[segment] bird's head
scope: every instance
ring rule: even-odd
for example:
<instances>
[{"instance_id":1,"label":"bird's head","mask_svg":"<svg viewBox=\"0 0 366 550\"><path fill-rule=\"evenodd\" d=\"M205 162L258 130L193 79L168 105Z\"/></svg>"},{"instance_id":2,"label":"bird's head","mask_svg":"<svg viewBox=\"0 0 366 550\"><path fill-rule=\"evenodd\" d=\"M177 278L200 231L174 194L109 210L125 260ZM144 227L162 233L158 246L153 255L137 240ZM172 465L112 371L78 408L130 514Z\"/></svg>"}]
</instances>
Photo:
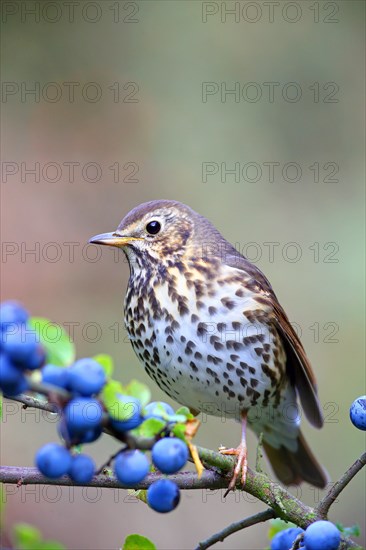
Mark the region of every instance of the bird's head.
<instances>
[{"instance_id":1,"label":"bird's head","mask_svg":"<svg viewBox=\"0 0 366 550\"><path fill-rule=\"evenodd\" d=\"M202 244L202 239L198 238L197 232L204 225L211 230L215 231L210 222L195 212L189 207L177 201L157 200L141 204L133 209L123 218L116 231L95 236L88 242L96 244L107 245L120 248L125 252L131 266L136 265L145 266L149 263L158 264L164 264L179 261L185 257L198 255Z\"/></svg>"}]
</instances>

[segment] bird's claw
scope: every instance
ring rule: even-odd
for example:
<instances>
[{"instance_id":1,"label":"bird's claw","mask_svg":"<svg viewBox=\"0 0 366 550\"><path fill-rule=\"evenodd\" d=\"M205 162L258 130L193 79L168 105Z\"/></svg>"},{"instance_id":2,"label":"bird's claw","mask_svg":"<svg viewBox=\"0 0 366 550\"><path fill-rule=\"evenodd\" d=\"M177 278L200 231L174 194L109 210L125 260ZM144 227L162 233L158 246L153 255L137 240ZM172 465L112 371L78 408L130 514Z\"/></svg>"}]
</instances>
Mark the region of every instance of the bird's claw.
<instances>
[{"instance_id":1,"label":"bird's claw","mask_svg":"<svg viewBox=\"0 0 366 550\"><path fill-rule=\"evenodd\" d=\"M227 449L224 447L220 447L219 450L220 454L226 455L237 456L237 460L234 469L233 474L228 487L224 495L225 498L230 491L234 490L238 479L239 475L241 475L241 486L244 487L245 486L247 470L247 449L245 444L241 443L238 448L233 448Z\"/></svg>"}]
</instances>

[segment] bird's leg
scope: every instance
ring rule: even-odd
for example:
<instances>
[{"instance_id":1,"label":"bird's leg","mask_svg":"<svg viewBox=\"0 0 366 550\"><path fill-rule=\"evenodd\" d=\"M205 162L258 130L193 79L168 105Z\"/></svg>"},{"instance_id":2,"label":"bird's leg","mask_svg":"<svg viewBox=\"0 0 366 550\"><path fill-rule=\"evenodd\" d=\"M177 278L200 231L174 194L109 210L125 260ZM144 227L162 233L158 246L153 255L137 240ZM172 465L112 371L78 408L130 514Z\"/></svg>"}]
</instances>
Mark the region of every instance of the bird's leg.
<instances>
[{"instance_id":1,"label":"bird's leg","mask_svg":"<svg viewBox=\"0 0 366 550\"><path fill-rule=\"evenodd\" d=\"M246 434L247 416L247 412L243 411L241 414L241 425L242 423L241 441L238 447L236 448L227 449L223 448L219 450L220 453L226 455L233 455L237 456L237 460L230 483L228 488L224 495L225 498L229 492L235 489L236 484L239 474L241 474L241 483L244 488L246 479L247 467L247 457Z\"/></svg>"}]
</instances>

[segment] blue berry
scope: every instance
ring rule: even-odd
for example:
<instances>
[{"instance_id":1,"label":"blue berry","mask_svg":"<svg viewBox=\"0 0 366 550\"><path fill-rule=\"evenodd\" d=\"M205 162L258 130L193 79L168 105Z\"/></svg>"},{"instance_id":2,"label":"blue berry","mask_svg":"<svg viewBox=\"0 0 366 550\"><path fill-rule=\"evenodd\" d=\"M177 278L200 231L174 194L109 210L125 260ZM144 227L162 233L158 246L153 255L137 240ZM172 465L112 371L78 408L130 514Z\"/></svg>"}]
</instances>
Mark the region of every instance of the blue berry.
<instances>
[{"instance_id":1,"label":"blue berry","mask_svg":"<svg viewBox=\"0 0 366 550\"><path fill-rule=\"evenodd\" d=\"M168 479L163 479L155 481L151 484L147 491L147 501L149 506L156 511L162 513L166 513L175 509L179 503L180 499L180 491L177 484Z\"/></svg>"},{"instance_id":2,"label":"blue berry","mask_svg":"<svg viewBox=\"0 0 366 550\"><path fill-rule=\"evenodd\" d=\"M2 353L0 355L0 386L5 385L12 385L17 383L22 375L21 371L17 368L14 365L6 354Z\"/></svg>"},{"instance_id":3,"label":"blue berry","mask_svg":"<svg viewBox=\"0 0 366 550\"><path fill-rule=\"evenodd\" d=\"M68 428L64 419L62 419L58 426L58 431L61 438L68 444L74 445L90 443L95 441L103 434L101 425L95 428L91 428L87 430L82 433L76 433Z\"/></svg>"},{"instance_id":4,"label":"blue berry","mask_svg":"<svg viewBox=\"0 0 366 550\"><path fill-rule=\"evenodd\" d=\"M46 358L46 354L42 346L43 345L38 345L36 351L28 358L27 363L25 368L32 370L38 369L42 367L45 362Z\"/></svg>"},{"instance_id":5,"label":"blue berry","mask_svg":"<svg viewBox=\"0 0 366 550\"><path fill-rule=\"evenodd\" d=\"M66 389L68 380L68 370L64 368L50 364L48 364L43 367L42 371L42 382Z\"/></svg>"},{"instance_id":6,"label":"blue berry","mask_svg":"<svg viewBox=\"0 0 366 550\"><path fill-rule=\"evenodd\" d=\"M305 530L304 540L305 546L307 550L337 550L340 543L341 537L340 532L334 524L328 521L318 521L312 524Z\"/></svg>"},{"instance_id":7,"label":"blue berry","mask_svg":"<svg viewBox=\"0 0 366 550\"><path fill-rule=\"evenodd\" d=\"M75 362L68 370L68 385L70 390L84 396L90 396L99 393L105 384L106 382L106 376L101 364L90 358L84 358Z\"/></svg>"},{"instance_id":8,"label":"blue berry","mask_svg":"<svg viewBox=\"0 0 366 550\"><path fill-rule=\"evenodd\" d=\"M358 398L352 403L350 410L350 418L355 427L361 430L366 430L366 395Z\"/></svg>"},{"instance_id":9,"label":"blue berry","mask_svg":"<svg viewBox=\"0 0 366 550\"><path fill-rule=\"evenodd\" d=\"M77 483L89 483L92 479L95 473L95 464L93 460L90 456L83 454L79 454L72 457L71 466L68 473L71 479Z\"/></svg>"},{"instance_id":10,"label":"blue berry","mask_svg":"<svg viewBox=\"0 0 366 550\"><path fill-rule=\"evenodd\" d=\"M134 429L140 425L144 420L141 414L141 404L139 400L131 396L125 395L119 395L119 400L117 403L119 410L123 411L130 414L130 417L126 420L116 420L112 418L110 420L112 426L118 431L122 432Z\"/></svg>"},{"instance_id":11,"label":"blue berry","mask_svg":"<svg viewBox=\"0 0 366 550\"><path fill-rule=\"evenodd\" d=\"M36 332L22 325L21 329L14 332L6 331L2 333L2 346L3 352L7 354L11 361L20 368L25 369L33 369L40 368L44 360L45 356L43 349L39 342Z\"/></svg>"},{"instance_id":12,"label":"blue berry","mask_svg":"<svg viewBox=\"0 0 366 550\"><path fill-rule=\"evenodd\" d=\"M51 478L57 478L63 476L69 471L71 464L71 456L68 450L64 447L55 443L49 443L40 448L37 453L35 459L36 466L44 476Z\"/></svg>"},{"instance_id":13,"label":"blue berry","mask_svg":"<svg viewBox=\"0 0 366 550\"><path fill-rule=\"evenodd\" d=\"M172 407L168 404L164 402L152 402L147 405L144 409L145 414L144 415L145 419L152 418L164 419L165 415L174 415L175 413Z\"/></svg>"},{"instance_id":14,"label":"blue berry","mask_svg":"<svg viewBox=\"0 0 366 550\"><path fill-rule=\"evenodd\" d=\"M281 531L274 536L271 542L271 550L287 550L291 548L298 535L304 532L302 528L297 527L295 528L291 528Z\"/></svg>"},{"instance_id":15,"label":"blue berry","mask_svg":"<svg viewBox=\"0 0 366 550\"><path fill-rule=\"evenodd\" d=\"M186 464L188 457L188 446L181 440L174 437L169 437L160 440L152 447L152 459L154 464L162 473L171 474L176 472L182 468Z\"/></svg>"},{"instance_id":16,"label":"blue berry","mask_svg":"<svg viewBox=\"0 0 366 550\"><path fill-rule=\"evenodd\" d=\"M93 430L101 426L103 411L102 406L97 399L83 397L79 397L69 401L64 410L67 429L72 434L83 434L91 429Z\"/></svg>"},{"instance_id":17,"label":"blue berry","mask_svg":"<svg viewBox=\"0 0 366 550\"><path fill-rule=\"evenodd\" d=\"M10 360L6 354L2 353L0 355L0 388L5 395L12 396L18 395L23 392L28 388L28 384L27 380L23 374Z\"/></svg>"},{"instance_id":18,"label":"blue berry","mask_svg":"<svg viewBox=\"0 0 366 550\"><path fill-rule=\"evenodd\" d=\"M15 324L19 326L19 324L24 324L28 321L29 316L28 312L18 302L14 301L7 301L0 304L0 330L7 330L10 326Z\"/></svg>"},{"instance_id":19,"label":"blue berry","mask_svg":"<svg viewBox=\"0 0 366 550\"><path fill-rule=\"evenodd\" d=\"M89 429L82 434L80 436L80 443L84 444L86 443L90 443L95 441L102 435L103 431L101 426L97 426L97 427Z\"/></svg>"},{"instance_id":20,"label":"blue berry","mask_svg":"<svg viewBox=\"0 0 366 550\"><path fill-rule=\"evenodd\" d=\"M140 482L145 478L149 471L149 462L145 454L138 450L129 450L118 455L114 464L114 469L116 476L120 482L128 486L132 486Z\"/></svg>"}]
</instances>

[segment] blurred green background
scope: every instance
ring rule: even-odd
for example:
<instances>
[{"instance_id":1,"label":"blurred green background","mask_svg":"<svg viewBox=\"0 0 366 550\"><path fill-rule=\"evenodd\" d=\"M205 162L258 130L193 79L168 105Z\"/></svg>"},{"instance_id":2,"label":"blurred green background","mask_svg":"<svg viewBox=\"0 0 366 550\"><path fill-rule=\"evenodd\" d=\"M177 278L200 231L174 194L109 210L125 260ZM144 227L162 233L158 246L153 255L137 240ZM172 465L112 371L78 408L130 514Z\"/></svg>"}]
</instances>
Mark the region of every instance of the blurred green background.
<instances>
[{"instance_id":1,"label":"blurred green background","mask_svg":"<svg viewBox=\"0 0 366 550\"><path fill-rule=\"evenodd\" d=\"M141 368L127 340L122 324L122 301L128 278L128 264L110 250L85 247L90 236L115 229L123 216L138 203L157 198L180 199L207 217L266 273L291 320L296 323L316 373L327 423L321 433L303 424L310 445L335 481L364 449L365 435L350 424L347 411L354 398L365 393L364 309L364 3L359 1L276 3L244 2L155 1L129 2L76 2L70 7L67 3L3 2L2 45L2 248L2 299L17 298L35 315L46 316L73 329L79 357L108 351L115 359L121 381L136 377L150 385L155 399L166 399ZM161 517L123 492L6 487L6 528L18 521L31 522L72 549L120 547L126 535L135 531L150 537L160 549L189 549L217 530L264 507L246 494L231 494L224 501L222 492L184 492L180 506L174 513ZM37 411L20 411L7 403L1 430L1 464L32 466L35 451L41 444L57 439L55 425ZM359 523L365 534L365 474L361 473L332 508L331 519L347 525ZM214 418L203 424L197 441L204 446L237 445L240 427ZM234 535L217 547L225 549L260 549L266 547L266 526L260 525ZM106 437L89 449L100 464L117 446ZM314 506L322 494L305 485L293 491L306 502ZM256 438L249 436L250 462L253 466ZM268 177L268 162L276 162L273 181ZM239 163L239 177L223 173ZM222 94L226 88L240 90L239 96ZM215 174L202 178L205 162ZM275 96L269 97L270 81Z\"/></svg>"}]
</instances>

